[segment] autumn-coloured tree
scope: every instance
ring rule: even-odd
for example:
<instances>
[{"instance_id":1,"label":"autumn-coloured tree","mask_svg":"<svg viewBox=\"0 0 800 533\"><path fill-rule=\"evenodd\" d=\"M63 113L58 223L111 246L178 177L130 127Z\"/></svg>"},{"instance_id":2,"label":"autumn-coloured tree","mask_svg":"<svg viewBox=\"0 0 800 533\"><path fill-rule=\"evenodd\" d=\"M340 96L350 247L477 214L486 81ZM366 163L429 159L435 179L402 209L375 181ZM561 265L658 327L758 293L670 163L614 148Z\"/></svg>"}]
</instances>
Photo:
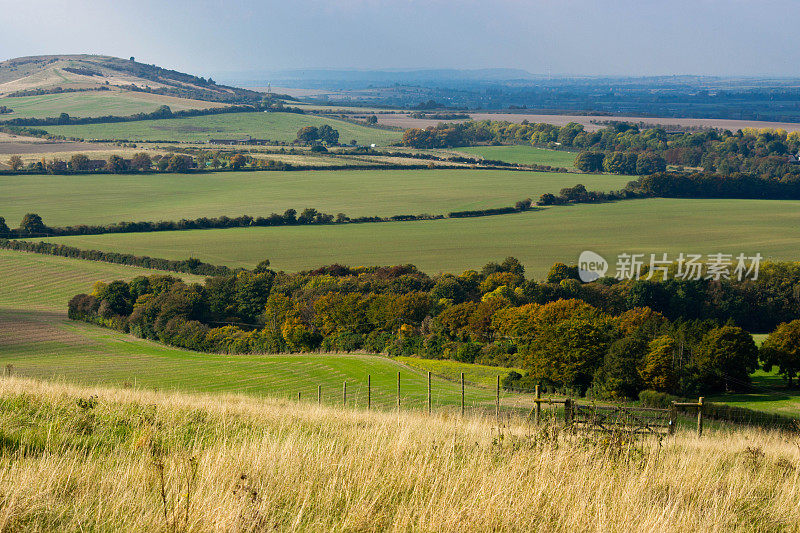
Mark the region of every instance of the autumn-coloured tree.
<instances>
[{"instance_id":1,"label":"autumn-coloured tree","mask_svg":"<svg viewBox=\"0 0 800 533\"><path fill-rule=\"evenodd\" d=\"M675 360L678 350L677 342L669 335L662 335L650 341L647 352L639 365L639 373L645 388L662 392L674 392L677 386L678 378L675 366Z\"/></svg>"}]
</instances>

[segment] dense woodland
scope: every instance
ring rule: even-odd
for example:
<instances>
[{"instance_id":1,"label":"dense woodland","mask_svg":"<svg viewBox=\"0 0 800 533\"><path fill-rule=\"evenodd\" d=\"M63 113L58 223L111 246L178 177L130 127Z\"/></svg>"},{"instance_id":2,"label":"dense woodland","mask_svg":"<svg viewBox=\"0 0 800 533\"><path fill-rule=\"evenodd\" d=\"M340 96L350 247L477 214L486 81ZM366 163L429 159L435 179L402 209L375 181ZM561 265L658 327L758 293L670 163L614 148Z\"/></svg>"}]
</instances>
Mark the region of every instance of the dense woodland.
<instances>
[{"instance_id":1,"label":"dense woodland","mask_svg":"<svg viewBox=\"0 0 800 533\"><path fill-rule=\"evenodd\" d=\"M296 274L272 271L267 260L252 270L207 279L205 284L186 284L170 276L139 277L129 282L97 283L91 294L76 295L69 303L69 316L122 330L141 337L199 351L229 353L258 353L359 350L525 368L527 376L512 376L507 385L519 386L541 381L551 387L608 398L634 397L645 389L677 394L746 389L750 374L759 365L759 353L747 329L763 331L777 327L760 358L779 365L788 380L800 371L800 344L791 343L800 332L797 296L800 292L800 265L784 263L764 264L758 281L619 281L608 277L586 285L577 279L577 268L557 263L543 282L526 279L522 265L512 257L500 263L488 263L482 270L431 277L410 266L349 268L338 264Z\"/></svg>"}]
</instances>

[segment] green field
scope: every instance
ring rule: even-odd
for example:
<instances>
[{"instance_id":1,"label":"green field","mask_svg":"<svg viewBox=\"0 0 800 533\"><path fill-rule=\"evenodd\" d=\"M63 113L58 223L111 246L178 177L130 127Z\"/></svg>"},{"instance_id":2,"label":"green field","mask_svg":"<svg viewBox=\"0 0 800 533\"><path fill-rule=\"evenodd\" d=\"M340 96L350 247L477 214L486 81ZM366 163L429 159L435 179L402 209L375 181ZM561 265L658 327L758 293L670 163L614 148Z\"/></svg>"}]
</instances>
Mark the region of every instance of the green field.
<instances>
[{"instance_id":1,"label":"green field","mask_svg":"<svg viewBox=\"0 0 800 533\"><path fill-rule=\"evenodd\" d=\"M496 387L497 377L505 378L512 370L524 375L524 370L517 368L496 367L477 364L463 363L452 360L438 360L413 357L396 357L395 360L407 365L426 372L430 371L434 375L442 377L452 381L459 381L463 372L465 382L477 384L490 388Z\"/></svg>"},{"instance_id":2,"label":"green field","mask_svg":"<svg viewBox=\"0 0 800 533\"><path fill-rule=\"evenodd\" d=\"M134 276L159 272L133 267L0 250L0 369L11 363L15 375L88 384L130 385L143 388L211 392L231 392L296 399L298 391L304 399L316 400L317 385L322 385L324 402L341 402L343 381L347 381L349 403L364 406L367 374L372 377L373 405L389 409L395 405L397 372L401 372L401 395L405 407L425 407L427 372L433 372L433 399L436 406L453 406L461 400L457 380L464 371L467 382L466 399L469 406L489 406L493 400L496 376L504 376L512 369L415 358L390 358L367 355L245 355L227 356L190 352L139 339L111 330L65 319L66 302L75 294L89 291L96 280L128 279ZM714 397L709 400L760 410L796 416L800 403L800 392L784 390L782 381L776 374L759 371L754 376L755 392ZM502 392L503 406L524 408L529 402L523 397ZM188 281L200 281L199 277L174 274Z\"/></svg>"},{"instance_id":3,"label":"green field","mask_svg":"<svg viewBox=\"0 0 800 533\"><path fill-rule=\"evenodd\" d=\"M770 372L759 370L752 375L752 391L747 393L726 394L707 398L712 402L718 402L755 410L775 413L800 418L800 392L797 388L787 389L784 381L774 369Z\"/></svg>"},{"instance_id":4,"label":"green field","mask_svg":"<svg viewBox=\"0 0 800 533\"><path fill-rule=\"evenodd\" d=\"M618 253L669 253L672 258L679 253L760 253L766 258L778 260L798 260L797 244L800 240L800 201L646 199L610 203L561 206L523 213L467 219L450 219L435 221L325 226L303 226L103 235L54 238L50 240L79 247L180 259L193 254L205 261L236 266L251 267L264 258L269 258L274 268L291 271L312 268L337 262L354 266L411 263L430 273L441 271L460 272L511 255L523 261L529 275L541 279L554 262L575 263L581 251L590 249L606 257L613 270Z\"/></svg>"},{"instance_id":5,"label":"green field","mask_svg":"<svg viewBox=\"0 0 800 533\"><path fill-rule=\"evenodd\" d=\"M130 122L82 125L50 126L45 128L48 132L72 138L103 140L120 140L141 141L150 140L184 142L204 142L212 138L225 139L237 139L249 136L255 138L286 142L294 141L298 130L305 126L318 126L329 124L340 132L340 142L345 143L355 140L362 145L374 144L387 145L397 142L402 133L353 124L340 120L293 113L252 113L233 113L186 118L151 120Z\"/></svg>"},{"instance_id":6,"label":"green field","mask_svg":"<svg viewBox=\"0 0 800 533\"><path fill-rule=\"evenodd\" d=\"M92 325L69 321L65 315L67 302L74 294L90 291L94 282L100 280L128 279L137 275L163 272L110 264L0 250L0 369L11 363L15 375L88 384L129 384L136 387L209 392L231 392L296 399L298 391L307 399L316 399L318 385L322 385L324 399L331 403L341 402L343 382L348 381L348 402L363 406L366 401L366 376L371 374L373 405L389 408L396 405L397 372L401 372L401 396L405 407L423 407L427 393L427 377L425 373L381 356L359 355L246 355L227 356L199 353L172 348ZM455 405L461 400L458 384L436 378L433 387L433 399L436 405ZM493 391L469 386L465 397L469 405L491 404L494 397ZM200 281L199 277L174 274L190 281Z\"/></svg>"},{"instance_id":7,"label":"green field","mask_svg":"<svg viewBox=\"0 0 800 533\"><path fill-rule=\"evenodd\" d=\"M485 146L456 148L455 151L469 155L482 157L487 159L504 161L511 163L548 165L554 167L573 168L575 158L577 154L574 152L554 150L539 148L527 145L514 145L510 146Z\"/></svg>"},{"instance_id":8,"label":"green field","mask_svg":"<svg viewBox=\"0 0 800 533\"><path fill-rule=\"evenodd\" d=\"M217 103L186 99L140 92L110 90L108 91L98 91L76 92L23 97L10 97L0 98L0 105L13 109L13 113L0 115L0 120L7 120L15 118L37 118L58 117L62 112L74 117L91 117L111 115L120 116L153 112L162 105L167 105L174 111L220 107Z\"/></svg>"},{"instance_id":9,"label":"green field","mask_svg":"<svg viewBox=\"0 0 800 533\"><path fill-rule=\"evenodd\" d=\"M265 216L272 212L311 207L334 214L342 211L351 216L385 216L422 213L443 214L450 211L508 206L527 197L535 199L545 192L557 192L563 187L583 183L590 189L607 190L623 187L627 179L618 176L565 174L463 169L459 170L388 170L223 172L184 175L172 174L145 175L5 176L0 180L0 213L10 225L17 224L25 213L36 212L50 225L89 224L145 220L155 220L240 215Z\"/></svg>"}]
</instances>

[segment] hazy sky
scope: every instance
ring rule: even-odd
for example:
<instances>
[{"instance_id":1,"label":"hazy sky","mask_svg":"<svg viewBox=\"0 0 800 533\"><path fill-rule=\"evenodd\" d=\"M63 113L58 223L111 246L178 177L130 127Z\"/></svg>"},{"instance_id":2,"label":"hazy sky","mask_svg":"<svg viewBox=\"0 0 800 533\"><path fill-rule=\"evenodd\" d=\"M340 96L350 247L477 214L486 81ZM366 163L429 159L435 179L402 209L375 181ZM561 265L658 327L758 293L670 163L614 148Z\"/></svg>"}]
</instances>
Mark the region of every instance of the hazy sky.
<instances>
[{"instance_id":1,"label":"hazy sky","mask_svg":"<svg viewBox=\"0 0 800 533\"><path fill-rule=\"evenodd\" d=\"M622 74L639 75L664 74L763 75L800 76L798 13L800 2L785 0L404 0L239 0L0 0L3 21L0 33L0 58L59 53L99 53L123 57L136 56L137 60L202 75L219 71L264 70L310 67L335 68L464 68L515 67L542 74Z\"/></svg>"}]
</instances>

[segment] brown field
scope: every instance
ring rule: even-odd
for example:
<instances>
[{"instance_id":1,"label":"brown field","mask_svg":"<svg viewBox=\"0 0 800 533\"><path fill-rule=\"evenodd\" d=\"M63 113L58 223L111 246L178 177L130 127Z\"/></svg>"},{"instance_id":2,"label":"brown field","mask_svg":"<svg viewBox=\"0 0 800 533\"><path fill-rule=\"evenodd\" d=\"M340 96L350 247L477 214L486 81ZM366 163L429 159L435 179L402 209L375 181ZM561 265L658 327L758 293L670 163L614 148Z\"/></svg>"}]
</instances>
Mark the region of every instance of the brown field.
<instances>
[{"instance_id":1,"label":"brown field","mask_svg":"<svg viewBox=\"0 0 800 533\"><path fill-rule=\"evenodd\" d=\"M745 120L705 119L681 118L666 117L662 118L622 116L594 116L500 113L474 113L470 115L474 120L493 120L520 123L524 120L531 122L547 123L562 126L572 122L583 124L586 130L593 131L605 127L595 122L612 120L638 123L698 127L712 127L734 131L748 127L761 128L783 129L787 131L800 131L800 123L768 122ZM407 115L387 114L377 114L380 124L405 128L423 128L436 125L441 122L460 122L464 120L451 120L447 121L411 118Z\"/></svg>"},{"instance_id":2,"label":"brown field","mask_svg":"<svg viewBox=\"0 0 800 533\"><path fill-rule=\"evenodd\" d=\"M80 152L94 150L101 150L106 148L103 144L65 141L53 141L32 137L26 137L0 133L0 154L5 155L41 154L45 153L47 154L63 152Z\"/></svg>"},{"instance_id":3,"label":"brown field","mask_svg":"<svg viewBox=\"0 0 800 533\"><path fill-rule=\"evenodd\" d=\"M92 152L108 152L110 148L106 145L97 143L71 142L55 142L33 143L22 142L20 143L0 143L0 154L7 155L20 155L24 159L38 160L44 155L50 156L56 154L63 159L73 153L84 153L90 156Z\"/></svg>"}]
</instances>

